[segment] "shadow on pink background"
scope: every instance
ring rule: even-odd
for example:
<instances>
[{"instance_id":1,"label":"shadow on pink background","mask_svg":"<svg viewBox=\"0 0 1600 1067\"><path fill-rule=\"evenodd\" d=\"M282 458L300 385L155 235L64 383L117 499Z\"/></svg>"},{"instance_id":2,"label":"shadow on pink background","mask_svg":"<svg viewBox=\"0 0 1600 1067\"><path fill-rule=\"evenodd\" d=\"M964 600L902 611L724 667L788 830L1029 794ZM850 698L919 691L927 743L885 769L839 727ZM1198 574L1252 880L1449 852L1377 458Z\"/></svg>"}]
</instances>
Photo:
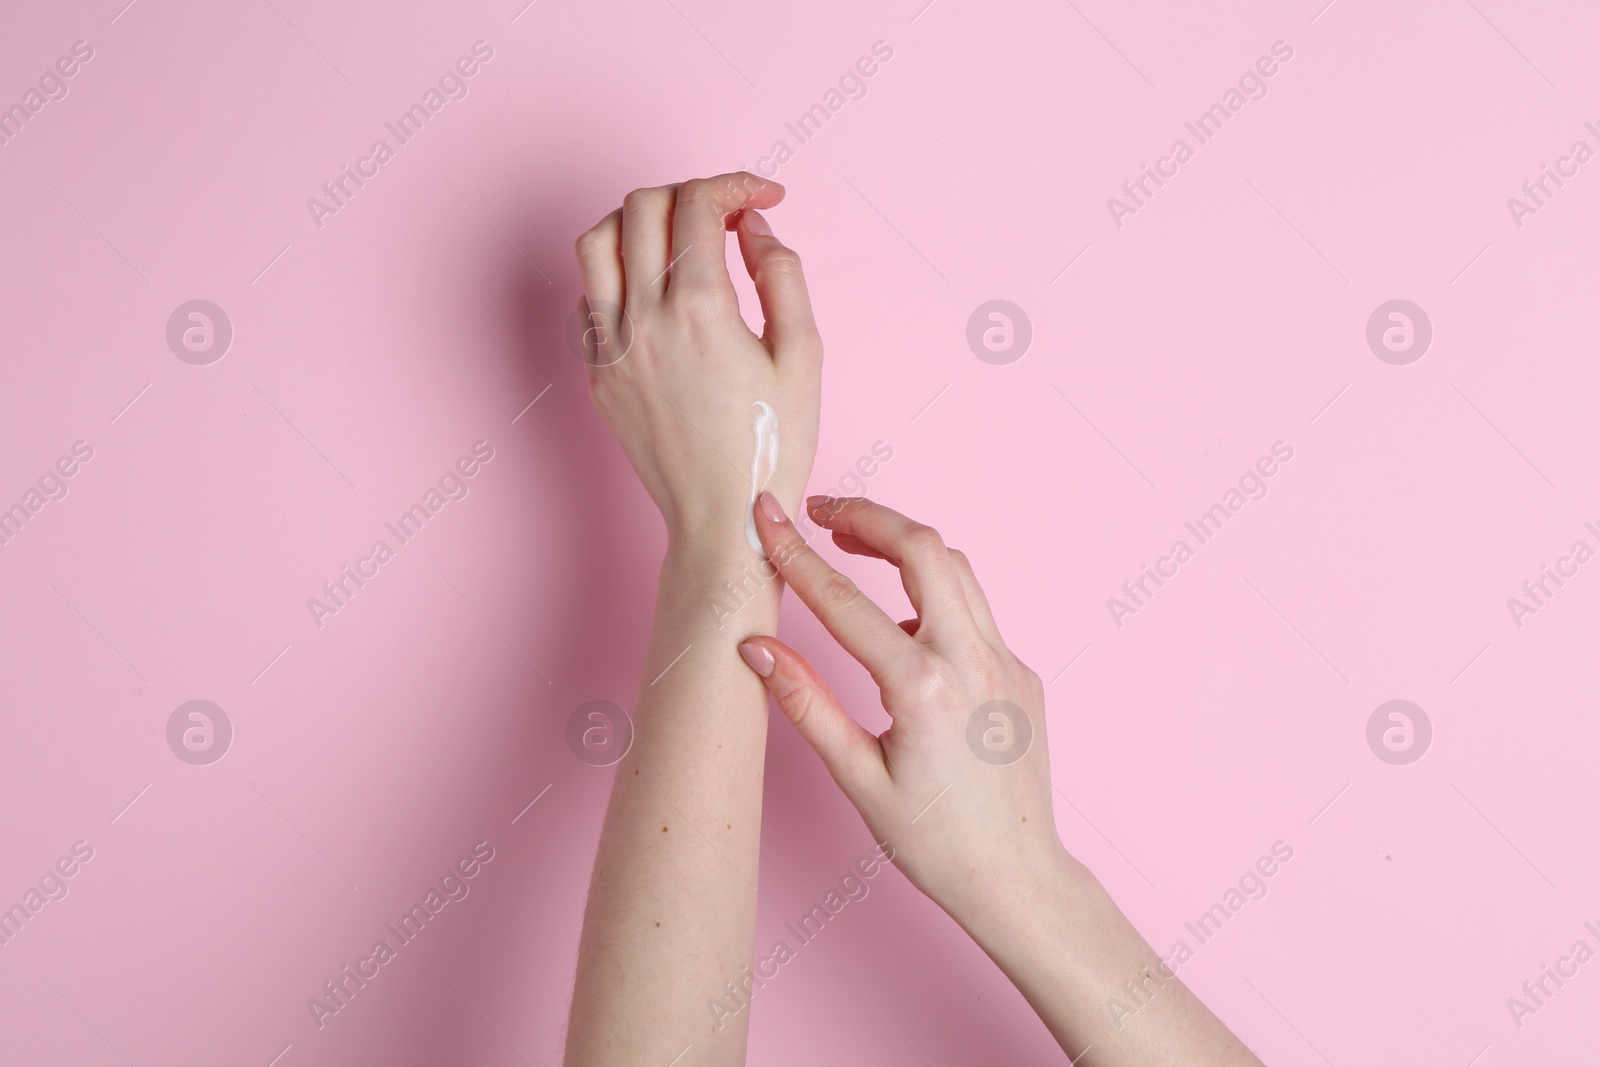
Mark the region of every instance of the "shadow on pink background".
<instances>
[{"instance_id":1,"label":"shadow on pink background","mask_svg":"<svg viewBox=\"0 0 1600 1067\"><path fill-rule=\"evenodd\" d=\"M612 772L582 764L565 745L567 715L590 698L628 703L639 672L662 539L659 520L591 406L562 334L578 293L570 242L634 187L765 163L790 190L773 224L804 256L829 358L814 491L851 489L858 459L889 448L865 491L938 527L974 560L1011 644L1048 682L1060 828L1159 951L1187 942L1183 976L1268 1064L1554 1064L1597 1046L1600 963L1525 994L1579 940L1600 951L1594 752L1599 562L1561 564L1578 540L1600 550L1594 321L1600 161L1573 158L1575 141L1600 151L1595 13L1581 5L1235 3L1222 8L936 2L748 8L703 0L322 6L294 0L17 5L0 46L0 103L21 105L0 148L5 389L0 392L0 507L23 506L0 545L0 907L23 907L0 950L0 1062L84 1064L556 1064L588 871ZM752 1063L1064 1063L1019 995L945 917L890 871L757 997ZM757 944L764 950L872 844L857 816L781 720L770 736ZM788 604L783 633L818 663L869 726L885 721L864 675ZM219 706L233 729L224 759L195 766L169 747L168 720L191 699ZM186 363L167 342L168 317L196 298L222 308L233 336L220 360ZM1023 309L1032 344L988 363L967 345L968 317L995 298ZM1392 299L1420 307L1433 339L1386 362L1367 343L1368 318ZM385 531L481 441L493 455L407 544ZM1278 841L1294 856L1203 945L1189 929ZM387 931L475 847L492 855L409 945ZM1432 737L1421 751L1368 746L1368 719L1397 698L1423 709ZM403 146L386 129L479 42L474 72ZM802 143L791 127L880 41L893 54ZM384 939L396 954L321 1025L307 1003ZM306 604L384 538L396 550L336 613L316 620ZM1280 62L1204 142L1187 128L1278 47ZM1293 454L1235 511L1225 495L1279 441ZM1183 539L1194 555L1133 600L1123 591ZM306 204L358 165L370 174L333 214ZM851 560L863 588L905 613L893 576ZM1184 526L1221 501L1229 517L1203 544ZM685 1027L702 1025L703 994L685 991ZM381 138L394 158L362 165Z\"/></svg>"}]
</instances>

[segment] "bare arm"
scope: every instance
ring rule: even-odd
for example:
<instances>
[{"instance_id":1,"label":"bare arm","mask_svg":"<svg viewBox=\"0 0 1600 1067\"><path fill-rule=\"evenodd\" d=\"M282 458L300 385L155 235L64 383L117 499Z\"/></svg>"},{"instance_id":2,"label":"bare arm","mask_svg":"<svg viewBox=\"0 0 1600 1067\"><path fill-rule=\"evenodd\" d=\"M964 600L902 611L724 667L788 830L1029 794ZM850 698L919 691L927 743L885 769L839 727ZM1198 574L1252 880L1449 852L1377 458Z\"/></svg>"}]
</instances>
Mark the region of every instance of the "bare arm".
<instances>
[{"instance_id":1,"label":"bare arm","mask_svg":"<svg viewBox=\"0 0 1600 1067\"><path fill-rule=\"evenodd\" d=\"M777 204L783 188L746 174L638 191L578 242L592 330L588 372L591 394L662 513L669 531L650 643L633 710L635 736L631 752L619 762L594 867L580 945L565 1061L569 1066L743 1064L749 1013L717 1017L707 1001L729 1001L724 982L737 979L752 959L767 697L738 655L743 637L775 628L781 583L745 535L753 480L796 502L809 473L815 447L821 351L798 262L751 209ZM734 225L768 323L760 339L744 326L724 262L724 225ZM774 455L766 438L775 427L779 444Z\"/></svg>"}]
</instances>

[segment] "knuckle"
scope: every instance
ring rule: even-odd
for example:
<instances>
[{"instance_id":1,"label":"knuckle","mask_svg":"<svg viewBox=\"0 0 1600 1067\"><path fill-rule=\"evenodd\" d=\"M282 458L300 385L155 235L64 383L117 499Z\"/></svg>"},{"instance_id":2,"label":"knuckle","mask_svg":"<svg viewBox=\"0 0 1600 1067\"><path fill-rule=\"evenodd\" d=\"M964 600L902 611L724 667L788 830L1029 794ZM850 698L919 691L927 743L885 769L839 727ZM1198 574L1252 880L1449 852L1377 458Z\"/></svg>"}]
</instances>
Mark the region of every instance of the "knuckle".
<instances>
[{"instance_id":1,"label":"knuckle","mask_svg":"<svg viewBox=\"0 0 1600 1067\"><path fill-rule=\"evenodd\" d=\"M951 558L955 565L970 576L973 572L969 559L963 551L951 547L948 551Z\"/></svg>"},{"instance_id":2,"label":"knuckle","mask_svg":"<svg viewBox=\"0 0 1600 1067\"><path fill-rule=\"evenodd\" d=\"M770 185L768 181L748 171L740 171L727 177L726 188L733 202L742 204L752 199Z\"/></svg>"},{"instance_id":3,"label":"knuckle","mask_svg":"<svg viewBox=\"0 0 1600 1067\"><path fill-rule=\"evenodd\" d=\"M918 657L907 668L905 677L896 687L906 694L911 706L922 707L931 707L942 698L949 683L943 674L923 657Z\"/></svg>"},{"instance_id":4,"label":"knuckle","mask_svg":"<svg viewBox=\"0 0 1600 1067\"><path fill-rule=\"evenodd\" d=\"M801 556L807 549L806 543L796 529L782 535L769 558L772 565L780 571L792 570Z\"/></svg>"},{"instance_id":5,"label":"knuckle","mask_svg":"<svg viewBox=\"0 0 1600 1067\"><path fill-rule=\"evenodd\" d=\"M606 238L602 230L597 227L580 234L575 243L575 253L580 260L590 259L599 255L605 248Z\"/></svg>"},{"instance_id":6,"label":"knuckle","mask_svg":"<svg viewBox=\"0 0 1600 1067\"><path fill-rule=\"evenodd\" d=\"M780 531L774 542L772 551L767 554L768 562L781 573L793 565L797 554L798 538L788 531Z\"/></svg>"},{"instance_id":7,"label":"knuckle","mask_svg":"<svg viewBox=\"0 0 1600 1067\"><path fill-rule=\"evenodd\" d=\"M800 254L787 246L779 246L767 252L763 259L759 269L762 275L780 278L791 278L803 276L803 268Z\"/></svg>"},{"instance_id":8,"label":"knuckle","mask_svg":"<svg viewBox=\"0 0 1600 1067\"><path fill-rule=\"evenodd\" d=\"M994 653L992 649L980 639L975 639L967 651L968 669L987 693L999 693L1005 690L1008 673L1005 666Z\"/></svg>"},{"instance_id":9,"label":"knuckle","mask_svg":"<svg viewBox=\"0 0 1600 1067\"><path fill-rule=\"evenodd\" d=\"M713 185L710 180L702 178L686 181L678 190L678 200L680 204L698 205L706 201L711 197L713 190Z\"/></svg>"},{"instance_id":10,"label":"knuckle","mask_svg":"<svg viewBox=\"0 0 1600 1067\"><path fill-rule=\"evenodd\" d=\"M663 208L667 201L668 191L660 188L640 188L627 193L623 201L623 209L625 214L633 216Z\"/></svg>"},{"instance_id":11,"label":"knuckle","mask_svg":"<svg viewBox=\"0 0 1600 1067\"><path fill-rule=\"evenodd\" d=\"M904 535L904 546L908 554L921 558L933 557L946 551L942 537L935 528L922 524L916 524Z\"/></svg>"},{"instance_id":12,"label":"knuckle","mask_svg":"<svg viewBox=\"0 0 1600 1067\"><path fill-rule=\"evenodd\" d=\"M852 607L861 596L860 590L853 581L846 576L835 571L824 576L818 586L818 598L823 605L835 609L846 609Z\"/></svg>"},{"instance_id":13,"label":"knuckle","mask_svg":"<svg viewBox=\"0 0 1600 1067\"><path fill-rule=\"evenodd\" d=\"M823 359L823 344L819 335L810 331L806 331L796 336L783 335L781 342L783 352L814 368Z\"/></svg>"},{"instance_id":14,"label":"knuckle","mask_svg":"<svg viewBox=\"0 0 1600 1067\"><path fill-rule=\"evenodd\" d=\"M788 288L804 285L803 268L798 254L784 247L767 253L755 264L752 279L759 289Z\"/></svg>"},{"instance_id":15,"label":"knuckle","mask_svg":"<svg viewBox=\"0 0 1600 1067\"><path fill-rule=\"evenodd\" d=\"M815 707L817 695L815 690L805 685L797 685L777 701L781 709L794 725L798 727L811 715Z\"/></svg>"}]
</instances>

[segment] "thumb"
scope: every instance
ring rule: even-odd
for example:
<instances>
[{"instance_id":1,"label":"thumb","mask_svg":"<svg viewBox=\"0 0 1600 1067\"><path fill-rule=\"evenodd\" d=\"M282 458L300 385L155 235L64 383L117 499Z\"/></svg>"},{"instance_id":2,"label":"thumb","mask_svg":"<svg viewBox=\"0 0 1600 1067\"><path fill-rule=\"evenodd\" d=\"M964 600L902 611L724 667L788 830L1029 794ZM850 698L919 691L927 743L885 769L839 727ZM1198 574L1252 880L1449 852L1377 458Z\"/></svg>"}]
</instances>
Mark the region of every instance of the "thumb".
<instances>
[{"instance_id":1,"label":"thumb","mask_svg":"<svg viewBox=\"0 0 1600 1067\"><path fill-rule=\"evenodd\" d=\"M803 363L814 367L821 364L822 342L815 321L799 256L775 237L766 219L752 209L741 212L737 227L737 236L746 267L756 290L765 323L763 340L780 365L786 362Z\"/></svg>"},{"instance_id":2,"label":"thumb","mask_svg":"<svg viewBox=\"0 0 1600 1067\"><path fill-rule=\"evenodd\" d=\"M875 789L887 773L878 739L853 720L809 661L774 637L753 637L738 646L742 658L763 680L779 708L814 749L846 796L859 808L859 799Z\"/></svg>"}]
</instances>

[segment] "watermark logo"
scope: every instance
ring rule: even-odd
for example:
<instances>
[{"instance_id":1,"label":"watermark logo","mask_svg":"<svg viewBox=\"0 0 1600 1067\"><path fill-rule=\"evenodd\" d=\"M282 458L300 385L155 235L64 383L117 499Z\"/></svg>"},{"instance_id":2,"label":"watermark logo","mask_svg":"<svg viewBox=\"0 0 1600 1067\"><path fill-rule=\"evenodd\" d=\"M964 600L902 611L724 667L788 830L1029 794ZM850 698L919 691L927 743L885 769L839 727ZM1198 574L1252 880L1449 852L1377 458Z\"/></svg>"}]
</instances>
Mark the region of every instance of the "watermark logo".
<instances>
[{"instance_id":1,"label":"watermark logo","mask_svg":"<svg viewBox=\"0 0 1600 1067\"><path fill-rule=\"evenodd\" d=\"M1273 43L1268 54L1262 55L1241 73L1234 85L1230 85L1215 102L1182 126L1195 143L1183 137L1175 138L1166 154L1157 158L1154 165L1141 164L1139 176L1124 182L1121 188L1122 196L1107 197L1106 204L1111 222L1120 231L1126 224L1125 220L1146 208L1159 190L1178 175L1185 164L1194 159L1199 148L1218 136L1227 124L1251 102L1263 100L1269 93L1269 82L1295 55L1293 47L1281 38Z\"/></svg>"},{"instance_id":2,"label":"watermark logo","mask_svg":"<svg viewBox=\"0 0 1600 1067\"><path fill-rule=\"evenodd\" d=\"M1521 996L1514 995L1506 999L1506 1006L1517 1031L1525 1027L1527 1017L1535 1015L1551 1001L1568 982L1578 976L1582 967L1596 956L1595 949L1583 937L1574 941L1568 953L1557 958L1553 966L1543 962L1535 978L1522 982ZM1600 940L1600 926L1593 921L1584 921L1584 927L1588 934Z\"/></svg>"},{"instance_id":3,"label":"watermark logo","mask_svg":"<svg viewBox=\"0 0 1600 1067\"><path fill-rule=\"evenodd\" d=\"M231 321L225 311L211 300L195 299L181 304L170 315L166 325L166 337L169 348L180 360L195 366L205 366L215 363L224 356L230 347L233 334Z\"/></svg>"},{"instance_id":4,"label":"watermark logo","mask_svg":"<svg viewBox=\"0 0 1600 1067\"><path fill-rule=\"evenodd\" d=\"M1539 576L1531 580L1525 580L1522 586L1523 597L1509 597L1506 602L1509 613L1516 628L1520 630L1525 624L1525 618L1538 613L1568 581L1579 575L1581 566L1595 557L1595 550L1583 539L1576 539L1567 554L1557 557L1554 566L1542 563ZM1592 521L1586 521L1584 526L1589 533L1600 540L1600 528ZM0 539L4 531L0 530Z\"/></svg>"},{"instance_id":5,"label":"watermark logo","mask_svg":"<svg viewBox=\"0 0 1600 1067\"><path fill-rule=\"evenodd\" d=\"M594 767L613 766L625 756L631 747L634 731L630 716L623 708L611 701L603 699L594 699L578 705L568 718L566 732L567 746L579 760Z\"/></svg>"},{"instance_id":6,"label":"watermark logo","mask_svg":"<svg viewBox=\"0 0 1600 1067\"><path fill-rule=\"evenodd\" d=\"M793 121L785 121L784 128L796 140L792 146L785 138L775 139L766 154L760 156L753 167L740 167L744 171L752 171L767 179L775 178L781 168L792 160L800 148L818 135L827 124L851 102L864 99L869 91L869 81L894 57L894 49L887 41L880 39L873 43L869 54L861 55L852 66L846 68L837 80L836 87L829 87L819 99Z\"/></svg>"},{"instance_id":7,"label":"watermark logo","mask_svg":"<svg viewBox=\"0 0 1600 1067\"><path fill-rule=\"evenodd\" d=\"M966 734L969 747L978 759L993 766L1008 766L1022 759L1030 749L1033 733L1030 716L1018 704L1002 699L987 701L975 709L969 718Z\"/></svg>"},{"instance_id":8,"label":"watermark logo","mask_svg":"<svg viewBox=\"0 0 1600 1067\"><path fill-rule=\"evenodd\" d=\"M365 987L379 976L403 948L418 938L448 906L466 899L471 892L471 881L497 856L493 846L485 839L473 844L471 851L446 868L442 876L400 916L384 923L384 929L393 939L392 945L388 936L376 939L369 954L341 967L332 979L325 981L319 994L307 998L306 1005L319 1031L325 1027L327 1019L342 1012Z\"/></svg>"},{"instance_id":9,"label":"watermark logo","mask_svg":"<svg viewBox=\"0 0 1600 1067\"><path fill-rule=\"evenodd\" d=\"M447 467L434 486L427 489L416 502L394 519L382 524L395 543L383 538L375 539L367 554L356 558L354 565L342 563L338 575L322 584L322 597L308 597L305 603L312 621L319 631L324 627L326 617L335 615L350 605L356 592L381 573L384 566L395 558L398 549L414 540L448 503L464 500L470 492L470 483L496 455L493 446L485 440L478 440L472 447L470 453L461 455L453 466Z\"/></svg>"},{"instance_id":10,"label":"watermark logo","mask_svg":"<svg viewBox=\"0 0 1600 1067\"><path fill-rule=\"evenodd\" d=\"M195 699L184 703L174 710L167 722L166 735L169 747L180 760L191 765L202 766L214 763L223 757L231 745L233 730L230 719L221 707L209 700Z\"/></svg>"},{"instance_id":11,"label":"watermark logo","mask_svg":"<svg viewBox=\"0 0 1600 1067\"><path fill-rule=\"evenodd\" d=\"M1514 196L1507 198L1506 204L1513 226L1519 230L1524 227L1526 217L1537 214L1568 181L1578 176L1581 167L1596 156L1595 150L1583 139L1575 139L1567 154L1557 158L1554 167L1541 163L1539 177L1521 183L1522 197ZM1585 121L1584 126L1593 137L1600 138L1600 128L1592 121Z\"/></svg>"},{"instance_id":12,"label":"watermark logo","mask_svg":"<svg viewBox=\"0 0 1600 1067\"><path fill-rule=\"evenodd\" d=\"M0 900L0 946L8 945L47 904L66 899L70 890L69 881L94 857L94 849L87 841L79 840L72 845L70 855L64 853L52 866L47 867L34 886L30 886L21 897L8 907Z\"/></svg>"},{"instance_id":13,"label":"watermark logo","mask_svg":"<svg viewBox=\"0 0 1600 1067\"><path fill-rule=\"evenodd\" d=\"M1415 703L1404 699L1395 699L1384 703L1374 710L1367 722L1366 735L1368 745L1376 757L1386 763L1398 766L1408 765L1421 759L1430 747L1433 733L1431 721L1425 711Z\"/></svg>"},{"instance_id":14,"label":"watermark logo","mask_svg":"<svg viewBox=\"0 0 1600 1067\"><path fill-rule=\"evenodd\" d=\"M9 544L21 531L48 503L64 499L70 491L69 480L95 456L92 446L80 439L74 443L69 454L63 454L43 472L34 486L30 486L15 503L8 506L0 500L0 545Z\"/></svg>"},{"instance_id":15,"label":"watermark logo","mask_svg":"<svg viewBox=\"0 0 1600 1067\"><path fill-rule=\"evenodd\" d=\"M392 146L386 138L374 139L367 154L357 158L354 167L342 163L336 176L322 183L321 196L308 197L305 205L317 230L324 228L326 218L336 215L350 204L367 182L373 180L389 162L396 158L399 149L414 140L437 114L452 102L464 100L470 92L469 82L494 56L494 48L481 39L472 44L469 55L462 55L438 77L436 85L430 86L404 111L393 120L384 122L384 128L395 141Z\"/></svg>"},{"instance_id":16,"label":"watermark logo","mask_svg":"<svg viewBox=\"0 0 1600 1067\"><path fill-rule=\"evenodd\" d=\"M1242 473L1234 485L1225 490L1220 499L1192 520L1184 522L1184 527L1196 542L1192 546L1186 538L1176 539L1166 555L1158 557L1152 565L1142 563L1138 577L1123 582L1122 596L1108 597L1106 603L1111 618L1117 629L1123 628L1126 618L1135 615L1150 604L1156 592L1179 574L1183 565L1194 559L1198 549L1214 539L1226 523L1251 501L1263 499L1269 494L1268 482L1295 454L1292 444L1280 439L1271 445L1270 454L1264 454Z\"/></svg>"},{"instance_id":17,"label":"watermark logo","mask_svg":"<svg viewBox=\"0 0 1600 1067\"><path fill-rule=\"evenodd\" d=\"M1184 928L1196 941L1192 947L1185 938L1177 940L1168 954L1159 958L1154 966L1147 964L1138 969L1135 977L1124 982L1119 990L1108 998L1107 1007L1111 1022L1119 1032L1125 1027L1127 1020L1136 1015L1197 955L1199 949L1218 937L1225 926L1248 905L1265 899L1270 889L1268 881L1293 859L1294 847L1281 839L1272 844L1269 854L1262 854L1212 905L1193 920L1184 922Z\"/></svg>"},{"instance_id":18,"label":"watermark logo","mask_svg":"<svg viewBox=\"0 0 1600 1067\"><path fill-rule=\"evenodd\" d=\"M634 329L631 318L623 308L604 300L590 301L585 297L569 318L566 330L567 344L572 353L591 367L611 366L621 361L630 352L634 337Z\"/></svg>"},{"instance_id":19,"label":"watermark logo","mask_svg":"<svg viewBox=\"0 0 1600 1067\"><path fill-rule=\"evenodd\" d=\"M1371 313L1366 328L1366 337L1369 348L1381 360L1392 365L1402 366L1411 364L1421 359L1430 346L1432 338L1431 320L1420 306L1408 300L1394 299L1380 305Z\"/></svg>"},{"instance_id":20,"label":"watermark logo","mask_svg":"<svg viewBox=\"0 0 1600 1067\"><path fill-rule=\"evenodd\" d=\"M1010 301L998 299L988 301L978 306L969 317L966 328L966 339L969 347L977 358L992 365L1002 366L1014 363L1021 359L1030 347L1033 333L1030 319L1022 307Z\"/></svg>"},{"instance_id":21,"label":"watermark logo","mask_svg":"<svg viewBox=\"0 0 1600 1067\"><path fill-rule=\"evenodd\" d=\"M71 46L70 55L61 55L37 80L37 87L29 86L17 101L8 106L0 101L0 146L6 145L24 129L48 104L66 99L70 90L69 81L96 55L93 48L86 40L79 40Z\"/></svg>"}]
</instances>

